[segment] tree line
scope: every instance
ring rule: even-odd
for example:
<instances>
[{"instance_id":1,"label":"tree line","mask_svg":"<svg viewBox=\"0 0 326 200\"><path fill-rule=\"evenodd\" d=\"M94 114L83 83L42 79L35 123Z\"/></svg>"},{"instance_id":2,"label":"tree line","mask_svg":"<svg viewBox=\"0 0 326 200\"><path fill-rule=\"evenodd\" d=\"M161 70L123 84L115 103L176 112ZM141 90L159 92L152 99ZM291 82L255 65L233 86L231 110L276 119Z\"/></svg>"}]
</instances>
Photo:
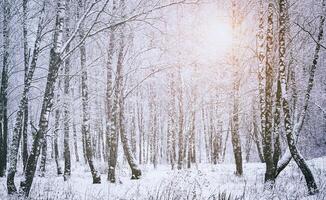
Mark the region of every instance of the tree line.
<instances>
[{"instance_id":1,"label":"tree line","mask_svg":"<svg viewBox=\"0 0 326 200\"><path fill-rule=\"evenodd\" d=\"M267 1L228 1L226 7L231 24L233 42L230 51L222 60L209 65L189 53L186 45L187 37L182 33L184 20L189 20L187 12L202 6L202 1L139 1L135 4L124 0L58 0L54 3L47 1L35 2L27 0L3 0L2 5L2 60L0 99L0 177L6 176L8 194L20 194L28 197L36 173L43 178L50 169L46 167L54 163L58 177L62 175L65 181L69 180L73 173L71 169L72 161L88 165L94 184L101 183L101 173L98 169L98 163L105 162L107 180L113 183L117 182L116 172L120 154L126 159L131 171L131 179L140 179L142 174L140 165L152 164L155 169L160 164L170 165L172 169L192 168L200 163L218 164L230 159L235 162L235 175L243 176L243 163L253 161L265 163L265 189L272 189L277 178L293 159L301 171L306 181L309 194L317 194L318 188L313 173L301 153L300 139L310 142L324 134L321 126L315 131L317 135L311 137L306 134L308 125L319 119L308 114L321 111L324 122L326 116L323 107L323 99L317 99L314 90L320 92L326 86L317 84L318 68L324 64L324 32L326 1L322 0L318 6L318 18L313 20L315 32L307 29L296 12L307 5L300 1L291 8L291 0ZM24 177L17 190L15 180L17 169L22 170ZM299 51L302 46L312 49L309 53ZM317 106L312 108L312 99ZM310 19L311 15L303 18Z\"/></svg>"}]
</instances>

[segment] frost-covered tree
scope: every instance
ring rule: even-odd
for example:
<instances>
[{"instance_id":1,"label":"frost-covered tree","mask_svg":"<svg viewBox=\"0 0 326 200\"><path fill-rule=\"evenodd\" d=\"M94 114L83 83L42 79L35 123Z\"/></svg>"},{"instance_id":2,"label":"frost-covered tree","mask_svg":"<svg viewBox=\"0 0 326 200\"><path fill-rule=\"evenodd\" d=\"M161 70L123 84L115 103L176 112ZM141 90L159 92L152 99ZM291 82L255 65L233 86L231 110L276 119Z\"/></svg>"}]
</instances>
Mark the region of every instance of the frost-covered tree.
<instances>
[{"instance_id":1,"label":"frost-covered tree","mask_svg":"<svg viewBox=\"0 0 326 200\"><path fill-rule=\"evenodd\" d=\"M292 125L289 106L288 95L288 82L286 78L286 74L287 66L285 59L286 59L286 41L287 24L288 10L288 4L286 0L281 0L279 3L279 13L280 11L279 23L280 27L279 32L279 61L281 84L280 88L282 93L281 98L284 116L284 124L288 147L292 157L300 169L304 176L308 187L309 194L314 194L319 192L316 182L312 173L308 165L300 153L297 147L295 138L298 136L304 120L310 97L310 95L314 82L314 78L318 60L319 56L319 52L321 47L320 42L322 40L324 31L325 16L320 16L320 22L317 42L312 64L310 68L309 74L308 85L305 93L303 109L301 111L298 122ZM326 6L326 1L322 0L322 4L323 10Z\"/></svg>"},{"instance_id":2,"label":"frost-covered tree","mask_svg":"<svg viewBox=\"0 0 326 200\"><path fill-rule=\"evenodd\" d=\"M153 181L148 182L153 188L160 184L157 194L162 196L176 194L180 197L206 198L207 188L219 187L220 180L227 180L223 187L228 187L229 180L239 188L244 181L248 192L243 194L243 198L272 196L285 198L303 194L306 190L296 190L302 176L307 182L308 192L318 198L324 196L323 183L322 159L307 160L325 155L326 106L324 65L325 49L324 29L325 23L325 0L236 1L168 0L151 1L145 0L126 1L122 0L58 0L54 1L4 0L0 3L2 10L0 20L2 49L0 55L1 68L0 109L0 174L7 182L6 191L11 195L24 195L30 198L45 198L45 188L47 196L73 195L82 188L75 184L76 178L83 184L98 184L90 187L95 193L107 183L116 189L101 194L105 196L120 198L128 186L142 187L152 173L158 174ZM294 187L279 191L279 180L293 183ZM144 194L151 196L151 192L142 189L136 191L139 198ZM252 178L253 171L266 180ZM15 185L19 179L22 183L18 193ZM130 187L125 199L135 194ZM303 174L291 173L298 168ZM85 193L85 198L91 198L92 193ZM234 169L236 174L226 174ZM291 172L282 173L285 168Z\"/></svg>"},{"instance_id":3,"label":"frost-covered tree","mask_svg":"<svg viewBox=\"0 0 326 200\"><path fill-rule=\"evenodd\" d=\"M10 1L6 0L2 4L2 13L3 17L2 32L3 37L2 62L1 82L0 93L0 150L0 177L4 177L7 164L7 150L8 142L7 144L8 138L8 107L7 109L8 103L8 86L10 58L9 52L10 46L10 28L11 10L11 6Z\"/></svg>"}]
</instances>

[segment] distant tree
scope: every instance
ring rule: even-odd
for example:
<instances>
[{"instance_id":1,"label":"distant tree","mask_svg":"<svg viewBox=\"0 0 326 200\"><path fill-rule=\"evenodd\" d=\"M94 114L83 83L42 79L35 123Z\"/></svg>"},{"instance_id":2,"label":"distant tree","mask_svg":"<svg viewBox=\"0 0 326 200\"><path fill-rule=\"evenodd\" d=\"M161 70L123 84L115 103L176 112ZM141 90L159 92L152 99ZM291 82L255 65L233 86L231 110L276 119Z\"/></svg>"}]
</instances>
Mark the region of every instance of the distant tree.
<instances>
[{"instance_id":1,"label":"distant tree","mask_svg":"<svg viewBox=\"0 0 326 200\"><path fill-rule=\"evenodd\" d=\"M174 169L176 161L176 133L177 129L176 118L177 114L176 113L176 97L175 92L176 94L175 82L175 78L173 72L171 72L168 77L169 81L168 96L169 96L168 109L168 138L167 151L169 152L168 159L171 165L171 168Z\"/></svg>"},{"instance_id":2,"label":"distant tree","mask_svg":"<svg viewBox=\"0 0 326 200\"><path fill-rule=\"evenodd\" d=\"M183 86L180 66L179 66L177 74L178 85L177 89L178 107L178 163L177 167L179 170L182 169L184 156L184 119L183 96Z\"/></svg>"},{"instance_id":3,"label":"distant tree","mask_svg":"<svg viewBox=\"0 0 326 200\"><path fill-rule=\"evenodd\" d=\"M238 58L236 58L236 53L234 48L233 46L232 55L232 66L235 71L234 72L233 89L232 93L233 103L233 110L231 120L232 120L231 131L231 138L236 165L236 175L241 176L242 176L243 172L242 161L242 156L241 141L239 133L239 110L240 98L239 94L240 86L240 80L241 80L239 71L239 67ZM236 1L232 0L232 26L233 32L237 32L237 27L239 24L239 17L236 12L237 6ZM237 33L234 33L234 38L236 34Z\"/></svg>"}]
</instances>

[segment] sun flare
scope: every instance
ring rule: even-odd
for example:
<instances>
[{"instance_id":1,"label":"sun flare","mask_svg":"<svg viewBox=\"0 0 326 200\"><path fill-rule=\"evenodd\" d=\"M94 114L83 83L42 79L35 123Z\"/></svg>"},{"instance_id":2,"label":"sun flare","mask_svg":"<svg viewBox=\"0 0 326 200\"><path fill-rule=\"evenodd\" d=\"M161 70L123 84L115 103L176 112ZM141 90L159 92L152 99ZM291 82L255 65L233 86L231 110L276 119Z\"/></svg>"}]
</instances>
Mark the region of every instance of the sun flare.
<instances>
[{"instance_id":1,"label":"sun flare","mask_svg":"<svg viewBox=\"0 0 326 200\"><path fill-rule=\"evenodd\" d=\"M229 22L225 20L214 20L210 19L212 20L203 20L203 22L198 28L198 41L200 41L200 50L199 48L200 54L206 55L207 58L213 56L215 60L218 57L222 57L226 55L230 50L232 46L233 41L232 34L232 28Z\"/></svg>"},{"instance_id":2,"label":"sun flare","mask_svg":"<svg viewBox=\"0 0 326 200\"><path fill-rule=\"evenodd\" d=\"M210 22L206 24L203 30L203 35L205 39L210 45L211 46L216 46L213 48L227 48L231 46L232 44L232 30L230 26L227 22L219 21L213 21L215 22Z\"/></svg>"}]
</instances>

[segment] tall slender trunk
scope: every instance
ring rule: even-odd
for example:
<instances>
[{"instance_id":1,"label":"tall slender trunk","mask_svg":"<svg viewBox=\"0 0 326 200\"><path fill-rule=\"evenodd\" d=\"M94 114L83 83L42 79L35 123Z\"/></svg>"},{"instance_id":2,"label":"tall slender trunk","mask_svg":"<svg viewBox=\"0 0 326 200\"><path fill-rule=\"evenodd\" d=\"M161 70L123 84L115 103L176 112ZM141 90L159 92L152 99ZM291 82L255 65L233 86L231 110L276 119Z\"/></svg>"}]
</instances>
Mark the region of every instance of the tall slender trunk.
<instances>
[{"instance_id":1,"label":"tall slender trunk","mask_svg":"<svg viewBox=\"0 0 326 200\"><path fill-rule=\"evenodd\" d=\"M115 30L112 30L109 37L109 47L107 65L107 83L106 88L107 86L106 97L106 112L107 110L106 119L107 124L106 127L106 148L108 160L108 180L111 182L115 182L115 169L117 157L117 142L116 121L115 121L117 116L116 93L113 92L113 88L112 84L113 80L112 76L113 72L113 57L115 49ZM116 0L113 0L112 10L113 14L116 10Z\"/></svg>"},{"instance_id":2,"label":"tall slender trunk","mask_svg":"<svg viewBox=\"0 0 326 200\"><path fill-rule=\"evenodd\" d=\"M155 169L157 166L157 131L158 127L157 122L157 116L156 99L156 95L155 93L153 84L150 84L149 92L150 98L149 102L150 116L150 133L151 139L150 143L151 149L151 160Z\"/></svg>"},{"instance_id":3,"label":"tall slender trunk","mask_svg":"<svg viewBox=\"0 0 326 200\"><path fill-rule=\"evenodd\" d=\"M118 108L119 98L119 93L120 93L118 85L119 78L116 74L115 83L116 86L112 97L112 105L111 109L112 115L110 121L110 135L109 142L110 146L109 153L109 163L108 176L108 180L113 183L116 181L115 172L116 165L117 161L118 152L118 138L119 134L118 125L118 116L119 118L118 112L119 106Z\"/></svg>"},{"instance_id":4,"label":"tall slender trunk","mask_svg":"<svg viewBox=\"0 0 326 200\"><path fill-rule=\"evenodd\" d=\"M79 162L79 157L78 148L77 139L77 135L76 124L74 118L73 119L73 134L74 146L75 156L76 162Z\"/></svg>"},{"instance_id":5,"label":"tall slender trunk","mask_svg":"<svg viewBox=\"0 0 326 200\"><path fill-rule=\"evenodd\" d=\"M106 162L108 161L108 155L106 149L107 148L106 145L105 141L106 135L106 130L105 132L102 128L101 135L101 139L102 155L105 163Z\"/></svg>"},{"instance_id":6,"label":"tall slender trunk","mask_svg":"<svg viewBox=\"0 0 326 200\"><path fill-rule=\"evenodd\" d=\"M264 41L265 36L264 31L264 14L263 1L261 0L259 2L260 7L259 10L259 30L257 35L258 45L258 59L259 63L258 70L258 83L259 99L260 119L260 124L261 130L260 132L262 136L265 132L265 124L266 126L265 117L265 96L264 89L265 85L264 83L265 77L266 79L264 72L265 74L264 62L265 58L264 45ZM263 155L261 152L259 141L256 144L260 159L263 162L265 162ZM256 138L258 139L258 135L256 135L257 137Z\"/></svg>"},{"instance_id":7,"label":"tall slender trunk","mask_svg":"<svg viewBox=\"0 0 326 200\"><path fill-rule=\"evenodd\" d=\"M45 134L41 148L42 152L41 153L40 171L40 176L43 177L44 177L46 169L47 152L47 137Z\"/></svg>"},{"instance_id":8,"label":"tall slender trunk","mask_svg":"<svg viewBox=\"0 0 326 200\"><path fill-rule=\"evenodd\" d=\"M208 115L209 119L207 120L209 123L209 130L208 134L209 138L208 137L209 144L210 156L211 160L209 161L215 165L217 164L217 157L215 149L216 136L215 132L214 121L213 106L210 106L210 114Z\"/></svg>"},{"instance_id":9,"label":"tall slender trunk","mask_svg":"<svg viewBox=\"0 0 326 200\"><path fill-rule=\"evenodd\" d=\"M34 137L34 139L31 152L27 162L24 179L21 182L21 192L28 197L31 187L33 181L38 159L40 152L40 146L43 142L44 136L48 130L48 120L51 109L53 104L54 88L58 73L59 66L60 60L60 49L62 44L63 24L65 13L65 3L63 0L59 0L58 5L56 17L55 29L53 43L53 47L50 51L50 57L49 68L46 85L40 117L38 129Z\"/></svg>"},{"instance_id":10,"label":"tall slender trunk","mask_svg":"<svg viewBox=\"0 0 326 200\"><path fill-rule=\"evenodd\" d=\"M27 168L26 167L28 156L28 122L29 112L28 103L27 104L26 102L24 109L23 123L22 134L22 153L23 169ZM27 98L27 102L28 102L28 97Z\"/></svg>"},{"instance_id":11,"label":"tall slender trunk","mask_svg":"<svg viewBox=\"0 0 326 200\"><path fill-rule=\"evenodd\" d=\"M54 155L57 171L57 175L61 175L62 173L62 171L59 160L60 158L59 152L58 137L59 139L60 126L62 110L61 109L62 105L61 101L62 99L61 92L60 88L62 87L62 76L58 77L57 88L57 92L55 97L56 101L55 116L54 128L53 135L54 139L53 140L54 151ZM58 69L61 71L60 74L62 74L62 69L63 68Z\"/></svg>"},{"instance_id":12,"label":"tall slender trunk","mask_svg":"<svg viewBox=\"0 0 326 200\"><path fill-rule=\"evenodd\" d=\"M205 122L209 120L206 118L205 120L205 108L202 108L201 115L203 130L204 140L205 144L205 148L206 158L208 162L210 159L209 160L210 156L209 147L208 142L209 144L208 139L207 122Z\"/></svg>"},{"instance_id":13,"label":"tall slender trunk","mask_svg":"<svg viewBox=\"0 0 326 200\"><path fill-rule=\"evenodd\" d=\"M29 62L30 54L28 44L28 40L27 21L27 6L28 0L23 0L23 32L24 60L24 72L25 70L24 79L24 87L28 84L28 80ZM23 122L22 135L22 152L23 168L25 169L27 161L28 155L27 143L28 141L27 131L28 127L28 110L29 112L28 105L28 96L27 94L27 99L25 103L24 110Z\"/></svg>"},{"instance_id":14,"label":"tall slender trunk","mask_svg":"<svg viewBox=\"0 0 326 200\"><path fill-rule=\"evenodd\" d=\"M233 90L233 106L232 119L231 134L231 138L236 166L236 175L240 176L243 174L242 159L242 154L240 137L239 132L239 107L240 101L239 97L240 83L240 75L238 71L239 69L239 64L237 61L235 47L233 47L232 52L232 61L233 69L235 69L234 75ZM237 37L236 31L238 24L238 16L236 15L237 9L236 1L232 0L232 27L235 37Z\"/></svg>"},{"instance_id":15,"label":"tall slender trunk","mask_svg":"<svg viewBox=\"0 0 326 200\"><path fill-rule=\"evenodd\" d=\"M245 159L247 163L249 163L251 154L252 144L253 137L252 137L253 135L251 131L250 132L246 137L245 150Z\"/></svg>"},{"instance_id":16,"label":"tall slender trunk","mask_svg":"<svg viewBox=\"0 0 326 200\"><path fill-rule=\"evenodd\" d=\"M172 169L174 169L176 160L176 119L175 102L175 80L173 73L170 73L169 76L169 96L168 115L168 146L168 152L169 159L171 166Z\"/></svg>"},{"instance_id":17,"label":"tall slender trunk","mask_svg":"<svg viewBox=\"0 0 326 200\"><path fill-rule=\"evenodd\" d=\"M311 68L310 66L309 76L304 98L303 107L299 116L299 118L295 123L293 127L294 138L295 137L299 135L303 126L308 106L311 91L314 85L314 77L317 64L321 47L320 43L322 40L324 36L324 31L325 17L321 15L320 20L318 35L317 42L313 58ZM286 167L290 162L292 158L292 156L289 149L287 149L287 150L282 157L278 165L277 171L277 175L279 175ZM325 9L326 5L326 4L325 0L323 0L322 3L322 9ZM296 94L294 94L294 105L296 101ZM296 90L292 92L296 93Z\"/></svg>"},{"instance_id":18,"label":"tall slender trunk","mask_svg":"<svg viewBox=\"0 0 326 200\"><path fill-rule=\"evenodd\" d=\"M117 93L118 101L119 113L117 117L118 117L118 123L117 123L119 130L121 138L122 145L126 158L131 169L132 175L131 179L139 179L141 175L141 171L137 164L130 147L128 143L127 135L126 134L125 130L124 105L123 84L123 62L125 47L125 43L124 26L120 32L120 48L118 56L117 68L116 77L117 75L116 84L116 90L120 93ZM123 11L124 9L124 0L120 1Z\"/></svg>"},{"instance_id":19,"label":"tall slender trunk","mask_svg":"<svg viewBox=\"0 0 326 200\"><path fill-rule=\"evenodd\" d=\"M134 115L132 116L131 117L131 122L130 126L131 126L130 132L131 132L130 134L131 138L130 136L131 144L131 148L134 156L136 156L137 147L136 136L136 116ZM136 113L136 109L134 108L133 109L133 113ZM133 105L131 106L135 107L135 105Z\"/></svg>"},{"instance_id":20,"label":"tall slender trunk","mask_svg":"<svg viewBox=\"0 0 326 200\"><path fill-rule=\"evenodd\" d=\"M227 134L225 138L223 151L222 154L222 162L224 162L226 153L227 142L231 131L233 130L231 130L232 128L232 120L230 120L228 127Z\"/></svg>"},{"instance_id":21,"label":"tall slender trunk","mask_svg":"<svg viewBox=\"0 0 326 200\"><path fill-rule=\"evenodd\" d=\"M57 88L56 101L55 118L55 122L54 127L55 125L54 136L54 141L53 139L54 145L53 143L54 147L55 160L57 168L57 174L60 175L62 174L61 169L59 162L59 155L58 136L60 129L60 122L61 108L62 104L61 103L61 97L62 77L60 76L58 77ZM44 177L45 172L46 168L47 150L47 142L48 142L46 137L45 135L41 149L41 153L40 172L41 172L39 176ZM63 68L59 67L60 74L63 74Z\"/></svg>"},{"instance_id":22,"label":"tall slender trunk","mask_svg":"<svg viewBox=\"0 0 326 200\"><path fill-rule=\"evenodd\" d=\"M184 126L183 105L183 93L181 71L180 67L179 66L178 73L178 84L179 82L178 90L178 109L179 113L178 120L178 163L177 167L179 170L182 169L183 164L183 160L184 156L183 153L184 149L183 145L184 141L183 136L184 132L183 130Z\"/></svg>"},{"instance_id":23,"label":"tall slender trunk","mask_svg":"<svg viewBox=\"0 0 326 200\"><path fill-rule=\"evenodd\" d=\"M139 141L138 145L139 145L139 164L142 164L143 159L143 149L144 143L143 145L144 136L143 138L144 130L144 117L142 104L138 101L137 102L137 117L138 127ZM141 100L142 98L142 96L139 89L138 92L138 96Z\"/></svg>"},{"instance_id":24,"label":"tall slender trunk","mask_svg":"<svg viewBox=\"0 0 326 200\"><path fill-rule=\"evenodd\" d=\"M69 122L70 112L69 108L70 108L69 104L70 94L70 59L68 56L65 60L64 65L64 102L63 107L64 111L63 114L64 114L63 118L64 130L64 176L63 176L65 181L68 180L71 174L71 160L69 142ZM65 27L66 25L65 32L65 36L67 40L70 36L70 5L70 0L66 0L66 10ZM69 44L66 48L66 52L69 52L70 49Z\"/></svg>"},{"instance_id":25,"label":"tall slender trunk","mask_svg":"<svg viewBox=\"0 0 326 200\"><path fill-rule=\"evenodd\" d=\"M0 177L5 176L5 172L7 163L7 147L8 127L7 104L8 99L7 95L8 81L9 77L8 72L9 66L10 32L10 25L9 27L11 11L10 10L10 4L8 0L4 0L2 5L3 9L3 25L2 29L3 39L3 62L1 78L0 99Z\"/></svg>"},{"instance_id":26,"label":"tall slender trunk","mask_svg":"<svg viewBox=\"0 0 326 200\"><path fill-rule=\"evenodd\" d=\"M81 45L80 48L81 57L82 75L82 105L83 115L82 132L83 136L84 134L85 144L85 148L87 161L90 168L93 179L93 183L100 183L101 181L100 176L96 170L94 166L93 159L93 153L91 141L90 128L90 122L89 103L88 90L87 81L88 75L87 77L86 60L86 49L84 45Z\"/></svg>"},{"instance_id":27,"label":"tall slender trunk","mask_svg":"<svg viewBox=\"0 0 326 200\"><path fill-rule=\"evenodd\" d=\"M277 81L275 101L275 110L273 114L273 118L274 122L273 127L273 137L274 141L273 146L273 160L274 168L275 180L276 178L277 171L277 167L280 157L281 153L280 134L281 127L280 123L281 119L280 113L281 115L281 85L279 77L279 73L278 72Z\"/></svg>"},{"instance_id":28,"label":"tall slender trunk","mask_svg":"<svg viewBox=\"0 0 326 200\"><path fill-rule=\"evenodd\" d=\"M221 158L223 145L222 139L223 131L223 123L222 121L218 121L218 159L220 162Z\"/></svg>"},{"instance_id":29,"label":"tall slender trunk","mask_svg":"<svg viewBox=\"0 0 326 200\"><path fill-rule=\"evenodd\" d=\"M85 164L87 164L86 148L86 141L85 134L82 133L82 144L83 156Z\"/></svg>"},{"instance_id":30,"label":"tall slender trunk","mask_svg":"<svg viewBox=\"0 0 326 200\"><path fill-rule=\"evenodd\" d=\"M53 142L54 148L54 155L57 171L57 175L61 175L62 173L62 172L59 161L59 155L58 140L58 136L60 121L60 111L58 107L55 111L55 116L54 133L53 131L54 138ZM59 102L60 97L61 96L57 95L57 105L58 105L60 101Z\"/></svg>"},{"instance_id":31,"label":"tall slender trunk","mask_svg":"<svg viewBox=\"0 0 326 200\"><path fill-rule=\"evenodd\" d=\"M191 163L194 163L195 161L195 151L196 153L195 146L195 114L196 114L194 110L191 113L191 119L190 130L190 134L188 148L188 152L187 167L189 168L191 167Z\"/></svg>"},{"instance_id":32,"label":"tall slender trunk","mask_svg":"<svg viewBox=\"0 0 326 200\"><path fill-rule=\"evenodd\" d=\"M192 95L191 104L192 109L191 114L190 131L189 129L190 135L188 147L188 166L186 167L190 168L191 167L191 163L196 163L196 113L197 89L196 80L192 80L193 85L194 84L193 88L191 92ZM195 65L195 72L194 76L196 79L197 71L197 65Z\"/></svg>"},{"instance_id":33,"label":"tall slender trunk","mask_svg":"<svg viewBox=\"0 0 326 200\"><path fill-rule=\"evenodd\" d=\"M280 26L279 33L279 63L280 69L281 87L282 95L281 99L283 108L285 129L287 141L291 155L300 169L304 176L308 187L309 194L314 194L319 192L318 188L315 181L314 177L309 167L300 153L296 146L295 136L298 134L302 126L307 109L311 90L312 90L315 72L319 55L320 47L321 49L320 42L323 37L323 31L325 20L325 16L322 15L320 18L320 24L318 38L317 40L318 42L316 47L312 65L309 73L309 77L308 86L305 95L304 102L304 106L298 123L293 127L292 126L289 105L287 97L287 92L288 88L286 76L286 72L287 68L285 60L286 52L286 32L287 12L288 6L286 0L279 0L279 9L280 14L279 21ZM322 5L324 9L326 6L326 1L323 0Z\"/></svg>"},{"instance_id":34,"label":"tall slender trunk","mask_svg":"<svg viewBox=\"0 0 326 200\"><path fill-rule=\"evenodd\" d=\"M265 162L264 159L263 155L260 141L261 141L259 137L259 133L257 121L256 117L256 113L254 109L254 107L252 112L253 120L253 139L256 145L258 155L261 162L263 163Z\"/></svg>"},{"instance_id":35,"label":"tall slender trunk","mask_svg":"<svg viewBox=\"0 0 326 200\"><path fill-rule=\"evenodd\" d=\"M93 154L91 141L90 128L90 110L89 106L88 85L87 80L88 78L86 62L86 48L84 43L82 44L81 44L79 48L80 52L80 59L82 74L82 110L83 114L82 125L82 134L84 135L85 139L85 144L86 156L88 164L90 168L93 180L93 184L96 184L101 183L101 178L94 166L93 159ZM78 0L78 9L79 7L78 13L79 15L80 10L84 10L84 4L82 0ZM79 30L80 38L83 38L85 34L83 25L82 24Z\"/></svg>"},{"instance_id":36,"label":"tall slender trunk","mask_svg":"<svg viewBox=\"0 0 326 200\"><path fill-rule=\"evenodd\" d=\"M273 77L274 73L273 64L274 34L273 36L274 1L270 0L268 6L268 12L267 16L268 20L267 29L266 57L266 63L265 76L266 80L265 91L265 100L263 105L262 116L264 117L262 120L262 129L264 129L263 136L263 146L264 158L266 166L265 179L265 185L266 189L270 189L274 186L275 182L275 167L273 157L273 143L274 145L273 136L273 128L272 130L273 115L272 111L273 105L272 97L273 87Z\"/></svg>"},{"instance_id":37,"label":"tall slender trunk","mask_svg":"<svg viewBox=\"0 0 326 200\"><path fill-rule=\"evenodd\" d=\"M128 140L125 132L124 115L123 104L123 100L119 100L122 101L120 104L119 121L119 125L121 140L123 146L124 154L125 155L129 165L131 169L132 174L131 179L139 179L141 175L141 171L137 164L132 152L128 143Z\"/></svg>"},{"instance_id":38,"label":"tall slender trunk","mask_svg":"<svg viewBox=\"0 0 326 200\"><path fill-rule=\"evenodd\" d=\"M24 116L24 111L27 100L28 102L27 96L29 92L31 83L33 78L40 50L40 44L41 40L44 10L44 5L39 19L34 46L32 58L27 77L25 81L24 87L23 94L20 100L19 107L18 112L17 110L16 120L14 128L12 137L12 141L10 149L10 156L8 173L7 178L7 184L8 194L12 194L16 192L16 188L14 184L14 179L16 171L17 161L17 157L19 146L21 134L21 129L22 123ZM25 147L23 144L23 151L26 152L24 157L26 160L27 152L27 144ZM24 169L26 169L27 161L25 161ZM28 122L26 118L24 120L24 124ZM27 137L24 137L24 140L27 140ZM23 134L27 134L24 131Z\"/></svg>"},{"instance_id":39,"label":"tall slender trunk","mask_svg":"<svg viewBox=\"0 0 326 200\"><path fill-rule=\"evenodd\" d=\"M242 176L243 172L242 163L242 154L240 137L239 132L239 99L238 94L236 94L234 98L234 102L233 109L232 117L231 136L231 140L233 148L233 150L236 166L236 175L241 176ZM237 91L237 88L235 88L235 93Z\"/></svg>"}]
</instances>

